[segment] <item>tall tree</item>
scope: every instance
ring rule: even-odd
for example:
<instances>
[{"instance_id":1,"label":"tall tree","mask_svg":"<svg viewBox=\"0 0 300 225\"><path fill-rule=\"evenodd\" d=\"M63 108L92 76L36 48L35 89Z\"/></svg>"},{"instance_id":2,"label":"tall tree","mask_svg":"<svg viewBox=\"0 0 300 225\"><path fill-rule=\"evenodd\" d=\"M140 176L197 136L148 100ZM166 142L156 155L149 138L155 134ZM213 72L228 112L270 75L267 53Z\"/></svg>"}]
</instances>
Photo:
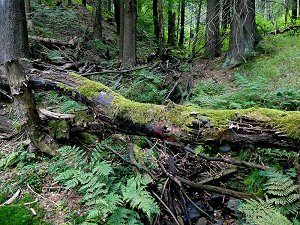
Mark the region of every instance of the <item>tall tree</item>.
<instances>
[{"instance_id":1,"label":"tall tree","mask_svg":"<svg viewBox=\"0 0 300 225\"><path fill-rule=\"evenodd\" d=\"M255 18L255 0L233 0L232 7L232 13L233 11L232 19L230 37L229 51L228 51L226 59L223 66L231 66L239 64L243 62L249 54L251 54L254 49L257 45L259 41L259 38L256 25Z\"/></svg>"},{"instance_id":2,"label":"tall tree","mask_svg":"<svg viewBox=\"0 0 300 225\"><path fill-rule=\"evenodd\" d=\"M136 63L136 29L137 9L136 0L125 0L124 15L124 20L123 37L124 35L123 42L123 47L122 56L123 54L122 61L122 67L131 67L135 65Z\"/></svg>"},{"instance_id":3,"label":"tall tree","mask_svg":"<svg viewBox=\"0 0 300 225\"><path fill-rule=\"evenodd\" d=\"M194 58L196 54L196 48L199 36L199 33L200 29L199 31L200 26L201 12L202 4L203 0L200 0L198 6L198 11L197 16L196 27L195 34L196 34L193 42L192 49L192 58Z\"/></svg>"},{"instance_id":4,"label":"tall tree","mask_svg":"<svg viewBox=\"0 0 300 225\"><path fill-rule=\"evenodd\" d=\"M206 27L206 37L205 50L203 56L203 57L207 58L211 58L215 57L220 56L221 49L220 47L219 28L220 8L220 1L218 0L208 0L207 2L207 6Z\"/></svg>"},{"instance_id":5,"label":"tall tree","mask_svg":"<svg viewBox=\"0 0 300 225\"><path fill-rule=\"evenodd\" d=\"M158 4L159 20L159 55L161 58L164 52L164 21L163 8L163 4L162 0L158 0Z\"/></svg>"},{"instance_id":6,"label":"tall tree","mask_svg":"<svg viewBox=\"0 0 300 225\"><path fill-rule=\"evenodd\" d=\"M158 7L158 0L153 0L153 19L154 29L154 33L157 39L158 41L159 39L159 22Z\"/></svg>"},{"instance_id":7,"label":"tall tree","mask_svg":"<svg viewBox=\"0 0 300 225\"><path fill-rule=\"evenodd\" d=\"M114 17L117 27L117 34L120 34L120 2L122 1L117 0L113 0L114 8Z\"/></svg>"},{"instance_id":8,"label":"tall tree","mask_svg":"<svg viewBox=\"0 0 300 225\"><path fill-rule=\"evenodd\" d=\"M184 42L185 28L185 0L181 0L181 16L180 31L179 42L179 46L182 47L184 46Z\"/></svg>"},{"instance_id":9,"label":"tall tree","mask_svg":"<svg viewBox=\"0 0 300 225\"><path fill-rule=\"evenodd\" d=\"M3 1L0 1L0 62L4 63L5 70L14 102L14 108L20 123L24 126L33 144L40 150L53 155L56 150L51 148L52 141L46 138L41 131L42 130L41 121L35 106L34 98L23 69L20 63L20 57L24 58L28 57L29 48L26 21L24 1L16 0L7 0Z\"/></svg>"},{"instance_id":10,"label":"tall tree","mask_svg":"<svg viewBox=\"0 0 300 225\"><path fill-rule=\"evenodd\" d=\"M292 19L295 20L297 19L297 10L298 4L297 0L291 0L292 15L291 16Z\"/></svg>"},{"instance_id":11,"label":"tall tree","mask_svg":"<svg viewBox=\"0 0 300 225\"><path fill-rule=\"evenodd\" d=\"M173 10L173 3L170 1L169 0L168 7L168 41L167 43L171 46L175 46L176 42L175 37L176 33L175 32L176 26L175 28L176 18L176 14Z\"/></svg>"},{"instance_id":12,"label":"tall tree","mask_svg":"<svg viewBox=\"0 0 300 225\"><path fill-rule=\"evenodd\" d=\"M101 40L102 40L102 1L100 0L94 0L94 19L93 26L94 38Z\"/></svg>"},{"instance_id":13,"label":"tall tree","mask_svg":"<svg viewBox=\"0 0 300 225\"><path fill-rule=\"evenodd\" d=\"M87 5L87 1L86 0L82 0L82 4L85 8Z\"/></svg>"},{"instance_id":14,"label":"tall tree","mask_svg":"<svg viewBox=\"0 0 300 225\"><path fill-rule=\"evenodd\" d=\"M31 12L30 1L28 0L23 1L25 2L25 10L26 14L27 26L28 30L33 30L33 22L31 16Z\"/></svg>"},{"instance_id":15,"label":"tall tree","mask_svg":"<svg viewBox=\"0 0 300 225\"><path fill-rule=\"evenodd\" d=\"M230 23L230 10L231 0L222 0L222 19L221 23L222 27L222 31L224 31L228 28L227 27Z\"/></svg>"}]
</instances>

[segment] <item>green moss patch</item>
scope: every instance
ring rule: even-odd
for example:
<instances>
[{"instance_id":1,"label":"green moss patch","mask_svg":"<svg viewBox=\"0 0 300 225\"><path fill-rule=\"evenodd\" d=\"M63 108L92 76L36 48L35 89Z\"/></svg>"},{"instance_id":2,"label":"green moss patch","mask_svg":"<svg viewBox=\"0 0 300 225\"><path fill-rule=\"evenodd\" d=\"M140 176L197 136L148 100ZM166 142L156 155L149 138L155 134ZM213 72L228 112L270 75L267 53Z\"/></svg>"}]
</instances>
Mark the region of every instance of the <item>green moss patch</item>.
<instances>
[{"instance_id":1,"label":"green moss patch","mask_svg":"<svg viewBox=\"0 0 300 225\"><path fill-rule=\"evenodd\" d=\"M0 207L0 224L3 225L37 225L41 224L39 219L35 217L34 216L31 211L24 206L20 205L6 205L8 206L4 206Z\"/></svg>"}]
</instances>

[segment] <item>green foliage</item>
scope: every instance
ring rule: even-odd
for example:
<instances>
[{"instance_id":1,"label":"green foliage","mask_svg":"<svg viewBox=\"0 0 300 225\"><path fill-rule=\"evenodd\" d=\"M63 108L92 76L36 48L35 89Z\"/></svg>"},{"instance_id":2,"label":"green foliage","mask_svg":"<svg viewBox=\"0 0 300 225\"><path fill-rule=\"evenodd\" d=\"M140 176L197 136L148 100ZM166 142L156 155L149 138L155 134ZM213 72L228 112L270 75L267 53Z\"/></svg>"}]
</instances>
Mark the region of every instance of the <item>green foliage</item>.
<instances>
[{"instance_id":1,"label":"green foliage","mask_svg":"<svg viewBox=\"0 0 300 225\"><path fill-rule=\"evenodd\" d=\"M32 215L31 211L24 206L20 205L6 205L8 206L4 206L0 207L0 224L3 225L30 225L28 224L35 225L39 225L40 223L39 219L38 219Z\"/></svg>"},{"instance_id":2,"label":"green foliage","mask_svg":"<svg viewBox=\"0 0 300 225\"><path fill-rule=\"evenodd\" d=\"M239 206L238 210L242 212L245 214L247 223L251 224L268 225L292 225L292 223L284 216L277 210L271 205L273 204L260 200L257 201L252 199L250 200L245 200L245 202Z\"/></svg>"},{"instance_id":3,"label":"green foliage","mask_svg":"<svg viewBox=\"0 0 300 225\"><path fill-rule=\"evenodd\" d=\"M109 161L110 156L105 149L109 141L104 141L91 151L82 150L78 147L65 146L60 149L61 157L57 166L65 165L63 169L57 170L58 174L56 180L62 183L68 188L76 188L82 195L81 201L89 207L87 214L87 222L101 222L101 224L141 224L140 218L146 216L150 221L153 214L160 211L152 196L146 190L148 184L153 181L149 177L140 175L136 176L130 175L127 181L120 177L112 161Z\"/></svg>"},{"instance_id":4,"label":"green foliage","mask_svg":"<svg viewBox=\"0 0 300 225\"><path fill-rule=\"evenodd\" d=\"M80 111L83 111L87 109L87 107L74 101L69 98L65 96L62 96L53 91L49 91L51 92L43 92L39 93L36 97L38 104L42 104L45 108L49 106L53 107L54 106L59 108L57 109L59 113L72 113Z\"/></svg>"},{"instance_id":5,"label":"green foliage","mask_svg":"<svg viewBox=\"0 0 300 225\"><path fill-rule=\"evenodd\" d=\"M123 87L119 90L120 93L126 97L130 99L138 102L149 103L155 103L160 104L163 99L164 95L166 94L167 90L159 88L161 87L163 81L160 76L157 75L150 71L144 69L134 74L134 81L133 79L129 86Z\"/></svg>"},{"instance_id":6,"label":"green foliage","mask_svg":"<svg viewBox=\"0 0 300 225\"><path fill-rule=\"evenodd\" d=\"M297 215L300 207L300 194L298 193L299 187L298 185L294 185L294 182L289 175L286 175L279 172L273 171L255 171L251 177L252 178L247 180L252 182L250 183L260 184L263 189L265 196L266 200L247 200L239 206L239 210L244 213L245 213L247 222L255 224L293 224L284 216L292 216ZM295 171L289 171L289 174L294 176L296 175Z\"/></svg>"},{"instance_id":7,"label":"green foliage","mask_svg":"<svg viewBox=\"0 0 300 225\"><path fill-rule=\"evenodd\" d=\"M266 37L261 44L262 48L268 50L272 48L272 54L261 54L260 57L249 61L235 71L232 77L234 81L229 83L217 82L212 80L204 81L200 81L194 88L191 102L199 105L203 107L223 109L232 109L247 108L255 106L261 107L290 110L299 110L300 104L300 80L299 76L300 66L297 62L300 55L300 53L294 49L300 47L298 37L288 37L277 36L273 37Z\"/></svg>"}]
</instances>

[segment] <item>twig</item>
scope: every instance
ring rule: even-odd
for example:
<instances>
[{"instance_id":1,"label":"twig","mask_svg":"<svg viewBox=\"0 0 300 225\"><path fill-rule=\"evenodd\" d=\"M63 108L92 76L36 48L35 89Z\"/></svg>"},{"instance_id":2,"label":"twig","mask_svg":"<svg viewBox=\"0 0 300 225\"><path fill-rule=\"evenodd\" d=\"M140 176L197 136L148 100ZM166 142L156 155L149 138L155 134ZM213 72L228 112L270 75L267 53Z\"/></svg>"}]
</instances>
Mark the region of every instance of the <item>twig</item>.
<instances>
[{"instance_id":1,"label":"twig","mask_svg":"<svg viewBox=\"0 0 300 225\"><path fill-rule=\"evenodd\" d=\"M230 170L226 170L221 173L216 175L217 176L210 177L204 180L199 181L198 183L201 184L205 184L215 180L220 179L220 178L236 172L239 170L235 169L228 169Z\"/></svg>"},{"instance_id":2,"label":"twig","mask_svg":"<svg viewBox=\"0 0 300 225\"><path fill-rule=\"evenodd\" d=\"M215 186L205 185L198 183L193 182L177 176L177 180L193 188L203 190L209 191L217 193L224 195L228 195L238 199L247 199L252 198L257 199L259 198L256 194L252 193L247 193L235 191L228 189L217 187Z\"/></svg>"},{"instance_id":3,"label":"twig","mask_svg":"<svg viewBox=\"0 0 300 225\"><path fill-rule=\"evenodd\" d=\"M31 188L29 184L27 184L28 189L32 192L38 197L39 197L47 201L52 203L58 207L60 207L58 206L60 205L55 202L46 198L41 195L37 193Z\"/></svg>"},{"instance_id":4,"label":"twig","mask_svg":"<svg viewBox=\"0 0 300 225\"><path fill-rule=\"evenodd\" d=\"M152 193L161 203L170 214L175 221L175 222L177 225L181 225L178 221L177 219L170 209L160 197L153 191L151 191Z\"/></svg>"},{"instance_id":5,"label":"twig","mask_svg":"<svg viewBox=\"0 0 300 225\"><path fill-rule=\"evenodd\" d=\"M234 165L244 167L249 167L258 169L262 170L266 170L270 169L270 167L261 165L259 164L248 162L235 160L231 159L221 158L211 157L206 155L202 153L200 153L196 155L208 161L216 161L223 162L225 163ZM189 152L195 154L194 150L189 147L185 146L184 149Z\"/></svg>"},{"instance_id":6,"label":"twig","mask_svg":"<svg viewBox=\"0 0 300 225\"><path fill-rule=\"evenodd\" d=\"M18 189L14 195L2 204L0 206L8 205L12 203L19 195L21 191L21 189Z\"/></svg>"}]
</instances>

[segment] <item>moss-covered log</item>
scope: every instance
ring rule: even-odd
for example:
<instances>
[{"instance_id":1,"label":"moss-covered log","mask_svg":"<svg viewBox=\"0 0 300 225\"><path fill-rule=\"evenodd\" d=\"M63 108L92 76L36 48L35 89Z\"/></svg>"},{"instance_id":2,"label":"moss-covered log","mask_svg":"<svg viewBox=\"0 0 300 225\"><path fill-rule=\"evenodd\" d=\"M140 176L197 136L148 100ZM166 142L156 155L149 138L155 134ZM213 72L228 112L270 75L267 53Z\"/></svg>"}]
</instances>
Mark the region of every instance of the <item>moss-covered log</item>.
<instances>
[{"instance_id":1,"label":"moss-covered log","mask_svg":"<svg viewBox=\"0 0 300 225\"><path fill-rule=\"evenodd\" d=\"M200 108L193 106L187 106L177 105L171 102L166 105L157 105L134 102L114 92L106 86L102 84L88 79L76 74L69 74L42 73L37 75L31 76L30 81L32 88L36 89L51 90L57 90L89 106L93 111L95 115L95 120L93 124L102 123L111 129L123 132L160 138L175 142L186 143L219 144L229 143L232 146L241 146L250 145L283 147L295 150L300 150L300 112L296 111L282 111L270 109L258 108L254 108L238 110L213 110Z\"/></svg>"}]
</instances>

